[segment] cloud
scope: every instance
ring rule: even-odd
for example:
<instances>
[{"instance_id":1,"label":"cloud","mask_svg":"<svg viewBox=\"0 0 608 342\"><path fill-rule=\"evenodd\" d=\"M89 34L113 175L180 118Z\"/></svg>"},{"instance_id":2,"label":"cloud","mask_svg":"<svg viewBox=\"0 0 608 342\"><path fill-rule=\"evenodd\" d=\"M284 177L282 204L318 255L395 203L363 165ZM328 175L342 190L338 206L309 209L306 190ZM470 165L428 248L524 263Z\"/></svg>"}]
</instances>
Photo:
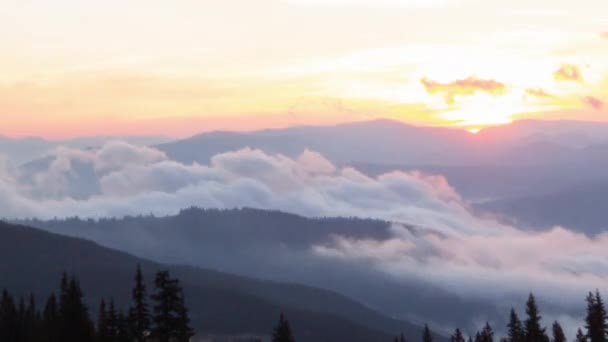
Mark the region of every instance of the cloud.
<instances>
[{"instance_id":1,"label":"cloud","mask_svg":"<svg viewBox=\"0 0 608 342\"><path fill-rule=\"evenodd\" d=\"M592 107L593 109L598 110L598 111L603 109L605 102L600 99L596 97L591 96L587 96L583 98L584 103Z\"/></svg>"},{"instance_id":2,"label":"cloud","mask_svg":"<svg viewBox=\"0 0 608 342\"><path fill-rule=\"evenodd\" d=\"M447 83L443 83L423 78L421 82L429 94L443 94L445 97L446 103L453 104L456 96L465 96L472 95L479 91L494 95L499 95L505 93L506 87L504 84L495 80L487 79L482 79L472 76L467 78Z\"/></svg>"},{"instance_id":3,"label":"cloud","mask_svg":"<svg viewBox=\"0 0 608 342\"><path fill-rule=\"evenodd\" d=\"M555 80L560 81L570 81L583 82L583 77L579 67L575 65L571 64L562 64L553 74Z\"/></svg>"},{"instance_id":4,"label":"cloud","mask_svg":"<svg viewBox=\"0 0 608 342\"><path fill-rule=\"evenodd\" d=\"M541 98L551 98L554 96L543 89L541 88L529 88L525 90L526 94L527 94L534 97Z\"/></svg>"},{"instance_id":5,"label":"cloud","mask_svg":"<svg viewBox=\"0 0 608 342\"><path fill-rule=\"evenodd\" d=\"M600 37L604 39L608 39L608 31L605 31L600 33Z\"/></svg>"},{"instance_id":6,"label":"cloud","mask_svg":"<svg viewBox=\"0 0 608 342\"><path fill-rule=\"evenodd\" d=\"M351 217L371 217L395 222L386 238L356 238L345 233L308 248L310 257L349 265L369 265L372 272L379 272L397 281L416 280L464 297L511 301L532 290L561 308L578 308L581 297L588 289L608 287L608 233L592 238L558 226L541 232L527 232L487 217L480 217L471 212L467 205L443 177L427 175L417 172L390 172L372 178L353 168L340 168L316 152L308 151L296 158L266 153L259 150L245 149L217 155L206 165L194 164L188 165L169 160L157 150L123 143L110 143L97 150L82 151L61 149L44 169L34 173L41 180L32 184L0 162L0 216L9 218L28 217L52 218L73 216L96 217L148 214L173 214L186 207L221 208L250 207L285 211L312 217L342 216ZM84 179L97 185L78 196L73 194ZM49 190L47 184L58 179Z\"/></svg>"}]
</instances>

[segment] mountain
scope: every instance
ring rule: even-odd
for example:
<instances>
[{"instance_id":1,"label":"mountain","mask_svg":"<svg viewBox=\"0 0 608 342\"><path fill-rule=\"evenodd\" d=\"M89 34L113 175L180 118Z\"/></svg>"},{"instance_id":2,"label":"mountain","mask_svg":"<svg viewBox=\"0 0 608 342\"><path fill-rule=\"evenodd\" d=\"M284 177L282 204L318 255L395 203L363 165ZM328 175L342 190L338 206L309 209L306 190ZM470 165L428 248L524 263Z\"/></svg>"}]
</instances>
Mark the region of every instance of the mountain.
<instances>
[{"instance_id":1,"label":"mountain","mask_svg":"<svg viewBox=\"0 0 608 342\"><path fill-rule=\"evenodd\" d=\"M510 198L483 203L477 207L482 210L489 211L509 219L515 220L518 225L534 229L544 229L554 226L561 226L588 234L592 236L605 232L608 228L608 223L605 218L608 211L608 202L606 198L608 191L608 183L585 183L577 186L566 187L554 192L530 196Z\"/></svg>"},{"instance_id":2,"label":"mountain","mask_svg":"<svg viewBox=\"0 0 608 342\"><path fill-rule=\"evenodd\" d=\"M174 216L160 217L147 216L118 219L82 220L76 218L50 221L28 220L23 223L54 232L89 239L106 246L164 263L193 265L266 280L303 284L341 293L391 317L397 317L417 323L434 322L445 327L468 327L476 317L493 317L497 321L503 320L503 313L495 304L480 300L466 299L432 285L411 279L396 279L371 267L361 267L360 263L324 258L312 252L315 246L325 244L337 235L354 240L385 240L391 237L391 223L385 221L341 218L312 219L280 212L249 209L227 210L205 210L193 208ZM406 227L415 233L416 227Z\"/></svg>"},{"instance_id":3,"label":"mountain","mask_svg":"<svg viewBox=\"0 0 608 342\"><path fill-rule=\"evenodd\" d=\"M57 288L59 275L65 270L77 275L85 291L87 301L95 313L94 305L103 297L108 298L113 296L119 307L128 305L133 274L136 264L140 264L149 283L155 270L169 269L172 274L181 280L191 312L194 327L205 334L222 335L268 335L275 323L280 312L284 312L290 320L299 341L343 341L347 335L349 341L389 341L397 332L402 331L412 339L419 338L421 328L403 321L388 318L336 293L304 286L257 280L193 267L163 265L110 249L85 240L58 235L23 226L0 223L0 286L18 295L28 295L31 291L41 299Z\"/></svg>"},{"instance_id":4,"label":"mountain","mask_svg":"<svg viewBox=\"0 0 608 342\"><path fill-rule=\"evenodd\" d=\"M475 135L461 129L414 126L391 120L377 120L329 126L298 127L241 133L229 132L204 133L190 138L156 146L175 160L186 163L198 162L206 164L216 154L248 147L295 157L307 148L319 152L337 163L360 162L374 164L437 165L448 166L479 165L488 164L494 165L551 164L561 162L579 154L579 149L608 142L605 133L608 129L608 125L582 122L522 121L509 125L486 129Z\"/></svg>"}]
</instances>

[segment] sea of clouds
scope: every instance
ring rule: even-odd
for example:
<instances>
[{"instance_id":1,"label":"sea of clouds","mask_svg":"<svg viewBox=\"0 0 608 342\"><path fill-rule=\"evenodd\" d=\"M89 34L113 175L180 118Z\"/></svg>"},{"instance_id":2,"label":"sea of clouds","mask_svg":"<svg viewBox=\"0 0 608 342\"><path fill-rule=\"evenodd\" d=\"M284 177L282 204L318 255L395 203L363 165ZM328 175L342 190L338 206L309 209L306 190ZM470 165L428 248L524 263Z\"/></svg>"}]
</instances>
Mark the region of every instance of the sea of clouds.
<instances>
[{"instance_id":1,"label":"sea of clouds","mask_svg":"<svg viewBox=\"0 0 608 342\"><path fill-rule=\"evenodd\" d=\"M187 207L218 208L248 207L280 210L312 217L340 216L377 218L393 222L389 239L357 239L347 236L335 236L321 244L310 246L310 255L351 263L360 262L396 279L419 279L464 297L488 299L518 297L534 289L541 298L565 308L580 308L585 293L591 289L605 289L608 281L608 234L591 237L560 227L551 227L539 232L524 231L486 216L475 215L443 177L397 171L374 177L367 176L353 168L340 168L316 152L306 151L297 158L268 154L259 150L245 149L217 155L206 165L177 163L158 150L122 142L110 142L98 149L86 150L60 148L47 160L24 166L15 166L5 158L0 160L0 218L101 217L145 214L168 215ZM400 223L412 224L416 231L407 228Z\"/></svg>"}]
</instances>

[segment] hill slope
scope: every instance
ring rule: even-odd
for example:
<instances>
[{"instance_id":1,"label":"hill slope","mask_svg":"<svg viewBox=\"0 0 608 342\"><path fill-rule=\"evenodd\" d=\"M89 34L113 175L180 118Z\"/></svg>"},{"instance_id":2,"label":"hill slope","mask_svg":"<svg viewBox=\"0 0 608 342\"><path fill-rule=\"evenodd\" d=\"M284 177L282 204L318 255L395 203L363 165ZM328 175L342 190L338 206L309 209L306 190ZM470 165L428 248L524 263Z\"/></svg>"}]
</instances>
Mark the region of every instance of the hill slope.
<instances>
[{"instance_id":1,"label":"hill slope","mask_svg":"<svg viewBox=\"0 0 608 342\"><path fill-rule=\"evenodd\" d=\"M346 335L352 341L376 341L389 340L397 331L403 331L412 338L418 338L420 328L402 321L387 318L335 293L303 286L261 281L191 267L165 266L97 245L89 241L57 235L31 228L0 223L0 283L0 288L6 288L15 294L26 295L32 291L38 296L46 296L56 288L59 274L64 270L78 275L86 294L87 301L92 305L104 297L114 297L119 305L124 307L128 304L133 271L137 262L142 265L146 278L150 280L154 271L167 268L182 281L190 308L194 326L201 332L213 334L244 334L267 335L275 323L279 312L284 311L291 320L299 341L342 341Z\"/></svg>"}]
</instances>

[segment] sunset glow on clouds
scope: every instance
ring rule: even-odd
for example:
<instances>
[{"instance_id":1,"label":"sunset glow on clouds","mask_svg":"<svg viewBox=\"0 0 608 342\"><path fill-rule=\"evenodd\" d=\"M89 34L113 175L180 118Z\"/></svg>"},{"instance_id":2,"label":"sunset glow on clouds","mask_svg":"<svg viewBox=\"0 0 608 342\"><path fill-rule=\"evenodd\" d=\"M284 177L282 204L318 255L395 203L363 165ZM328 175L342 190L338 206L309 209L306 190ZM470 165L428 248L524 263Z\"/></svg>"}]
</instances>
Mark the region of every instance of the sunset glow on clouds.
<instances>
[{"instance_id":1,"label":"sunset glow on clouds","mask_svg":"<svg viewBox=\"0 0 608 342\"><path fill-rule=\"evenodd\" d=\"M161 1L110 1L91 3L62 0L51 2L36 0L26 2L10 0L0 8L0 41L0 136L42 135L52 137L94 134L163 134L181 136L214 129L245 130L301 124L324 124L387 117L422 125L462 126L469 129L510 122L522 118L608 120L608 43L606 39L608 4L605 0L560 1L488 0L373 0L228 0L220 2L187 0L171 4Z\"/></svg>"}]
</instances>

